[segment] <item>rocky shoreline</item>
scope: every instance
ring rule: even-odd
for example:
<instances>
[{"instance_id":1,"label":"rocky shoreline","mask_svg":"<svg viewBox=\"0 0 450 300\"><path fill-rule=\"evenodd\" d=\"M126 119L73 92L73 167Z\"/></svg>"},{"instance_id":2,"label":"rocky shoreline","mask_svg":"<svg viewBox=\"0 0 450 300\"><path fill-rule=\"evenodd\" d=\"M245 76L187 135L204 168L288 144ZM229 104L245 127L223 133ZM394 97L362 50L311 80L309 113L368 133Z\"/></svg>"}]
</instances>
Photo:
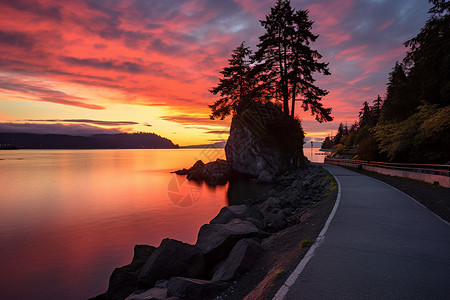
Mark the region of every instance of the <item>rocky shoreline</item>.
<instances>
[{"instance_id":1,"label":"rocky shoreline","mask_svg":"<svg viewBox=\"0 0 450 300\"><path fill-rule=\"evenodd\" d=\"M289 227L301 225L310 210L327 197L336 187L332 176L321 167L311 166L275 177L271 176L270 182L275 183L274 187L265 194L256 199L247 199L244 204L224 207L214 219L200 228L196 244L192 245L171 239L164 239L158 247L137 244L134 249L134 256L130 264L114 270L110 278L108 289L105 293L93 298L97 300L116 299L138 300L143 299L213 299L225 291L229 290L239 277L250 271L259 256L265 253L269 241L280 231ZM189 176L193 180L198 180L197 175L206 173L205 169L210 174L223 174L227 169L226 162L218 160L212 164L196 163L195 168L179 172ZM211 176L215 180L210 182L216 184L230 178Z\"/></svg>"}]
</instances>

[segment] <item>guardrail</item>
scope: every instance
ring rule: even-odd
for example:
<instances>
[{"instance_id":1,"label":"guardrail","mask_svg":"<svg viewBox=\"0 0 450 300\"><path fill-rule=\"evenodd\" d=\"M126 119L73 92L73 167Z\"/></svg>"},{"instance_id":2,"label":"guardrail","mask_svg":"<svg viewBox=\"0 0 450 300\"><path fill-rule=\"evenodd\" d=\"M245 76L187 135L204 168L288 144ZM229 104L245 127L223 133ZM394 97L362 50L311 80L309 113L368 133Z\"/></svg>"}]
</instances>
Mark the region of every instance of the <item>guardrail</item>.
<instances>
[{"instance_id":1,"label":"guardrail","mask_svg":"<svg viewBox=\"0 0 450 300\"><path fill-rule=\"evenodd\" d=\"M329 158L325 158L325 163L333 164L372 171L383 174L402 177L425 181L431 183L438 184L445 187L450 188L450 165L424 164L393 163L381 162L375 162L359 160Z\"/></svg>"}]
</instances>

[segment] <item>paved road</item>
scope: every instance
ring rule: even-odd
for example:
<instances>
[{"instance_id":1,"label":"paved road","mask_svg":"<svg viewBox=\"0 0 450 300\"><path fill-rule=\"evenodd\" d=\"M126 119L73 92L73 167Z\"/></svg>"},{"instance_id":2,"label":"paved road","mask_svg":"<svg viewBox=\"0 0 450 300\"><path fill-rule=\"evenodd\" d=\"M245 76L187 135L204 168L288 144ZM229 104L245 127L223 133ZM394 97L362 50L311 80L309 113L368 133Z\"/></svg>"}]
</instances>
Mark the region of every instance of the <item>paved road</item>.
<instances>
[{"instance_id":1,"label":"paved road","mask_svg":"<svg viewBox=\"0 0 450 300\"><path fill-rule=\"evenodd\" d=\"M450 299L450 225L434 215L427 209L404 194L377 180L337 166L324 165L327 169L337 177L341 185L341 202L327 231L322 245L317 249L287 294L285 299Z\"/></svg>"}]
</instances>

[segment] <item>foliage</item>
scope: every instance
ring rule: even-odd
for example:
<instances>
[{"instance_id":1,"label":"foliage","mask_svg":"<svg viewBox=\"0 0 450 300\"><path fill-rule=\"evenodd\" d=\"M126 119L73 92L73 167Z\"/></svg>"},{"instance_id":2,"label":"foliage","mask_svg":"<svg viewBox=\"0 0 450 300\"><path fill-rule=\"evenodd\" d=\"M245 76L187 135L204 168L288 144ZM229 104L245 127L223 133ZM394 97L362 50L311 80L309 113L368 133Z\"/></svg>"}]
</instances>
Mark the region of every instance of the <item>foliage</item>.
<instances>
[{"instance_id":1,"label":"foliage","mask_svg":"<svg viewBox=\"0 0 450 300\"><path fill-rule=\"evenodd\" d=\"M343 152L347 149L346 148L343 144L338 144L334 146L333 147L333 155L337 155L335 154L341 155L345 153Z\"/></svg>"},{"instance_id":2,"label":"foliage","mask_svg":"<svg viewBox=\"0 0 450 300\"><path fill-rule=\"evenodd\" d=\"M305 248L311 247L313 245L314 241L310 238L305 238L307 239L302 240L299 245L300 249Z\"/></svg>"},{"instance_id":3,"label":"foliage","mask_svg":"<svg viewBox=\"0 0 450 300\"><path fill-rule=\"evenodd\" d=\"M327 136L322 143L321 148L324 149L331 149L333 145L333 142L332 142L330 137L328 136Z\"/></svg>"},{"instance_id":4,"label":"foliage","mask_svg":"<svg viewBox=\"0 0 450 300\"><path fill-rule=\"evenodd\" d=\"M450 104L450 19L449 2L438 0L429 1L435 5L430 10L431 16L425 25L416 37L406 42L405 46L410 48L405 58L401 64L397 62L393 70L390 74L385 101L382 111L382 121L386 123L403 121L414 114L421 101L425 101L431 104L437 104L442 107Z\"/></svg>"},{"instance_id":5,"label":"foliage","mask_svg":"<svg viewBox=\"0 0 450 300\"><path fill-rule=\"evenodd\" d=\"M372 132L368 132L368 133L365 137L361 139L356 150L357 155L358 159L370 161L377 161L382 160L382 157L379 151L378 147L377 142Z\"/></svg>"},{"instance_id":6,"label":"foliage","mask_svg":"<svg viewBox=\"0 0 450 300\"><path fill-rule=\"evenodd\" d=\"M265 101L265 95L261 89L255 76L255 68L251 67L251 63L250 56L252 55L252 51L243 43L233 51L228 67L225 67L220 73L224 76L219 81L217 86L210 90L211 93L215 95L219 94L221 98L213 104L208 106L211 108L212 113L210 117L211 119L218 118L223 119L228 115L237 113L243 110L250 101L263 102Z\"/></svg>"},{"instance_id":7,"label":"foliage","mask_svg":"<svg viewBox=\"0 0 450 300\"><path fill-rule=\"evenodd\" d=\"M322 57L316 50L310 49L309 45L319 37L311 32L313 21L309 20L309 10L300 10L296 11L292 8L289 0L278 0L265 20L261 21L261 25L265 28L266 32L259 38L258 50L255 56L262 65L264 78L273 88L275 98L282 101L284 112L289 115L289 101L292 107L290 115L294 116L295 103L298 96L302 97L302 106L305 111L309 109L319 122L331 121L331 109L324 108L320 101L322 97L329 93L314 85L315 80L312 76L312 72L320 72L329 76L328 64L319 62Z\"/></svg>"},{"instance_id":8,"label":"foliage","mask_svg":"<svg viewBox=\"0 0 450 300\"><path fill-rule=\"evenodd\" d=\"M348 134L348 130L347 126L344 126L341 122L338 128L338 132L333 139L334 146L342 142L341 141L342 137Z\"/></svg>"},{"instance_id":9,"label":"foliage","mask_svg":"<svg viewBox=\"0 0 450 300\"><path fill-rule=\"evenodd\" d=\"M438 105L423 104L414 115L401 122L381 125L376 128L375 135L379 143L380 151L386 154L389 160L393 161L406 162L420 161L426 163L436 163L445 162L450 160L450 141L447 135L450 130L450 106L439 108Z\"/></svg>"},{"instance_id":10,"label":"foliage","mask_svg":"<svg viewBox=\"0 0 450 300\"><path fill-rule=\"evenodd\" d=\"M433 6L430 10L431 16L417 36L405 43L409 50L401 63L397 62L389 76L384 102L379 95L371 107L366 100L359 114L359 120L356 128L349 129L340 124L334 140L336 154L342 154L347 150L355 147L359 159L370 160L386 160L398 162L445 163L450 161L450 140L447 136L450 129L450 2L441 0L430 0Z\"/></svg>"},{"instance_id":11,"label":"foliage","mask_svg":"<svg viewBox=\"0 0 450 300\"><path fill-rule=\"evenodd\" d=\"M426 23L417 36L404 44L411 49L404 60L405 65L410 67L408 76L410 83L410 87L414 93L415 98L419 101L426 101L432 104L438 104L442 106L450 105L450 2L441 0L431 0L430 2L434 5L429 12L431 16Z\"/></svg>"},{"instance_id":12,"label":"foliage","mask_svg":"<svg viewBox=\"0 0 450 300\"><path fill-rule=\"evenodd\" d=\"M228 67L225 67L221 73L223 77L217 86L209 91L215 95L219 94L221 98L209 106L212 111L211 118L224 118L229 115L239 113L250 102L282 101L284 113L294 118L294 110L296 101L301 100L304 111L310 110L319 122L332 120L330 108L324 108L320 101L328 92L314 85L313 72L319 72L329 76L328 64L317 61L323 57L315 50L310 49L309 45L319 37L311 32L313 21L309 20L308 11L304 10L295 11L291 6L290 0L278 0L268 16L260 23L266 31L259 39L258 50L253 56L250 49L242 44L233 51ZM289 102L292 106L291 112L289 108Z\"/></svg>"}]
</instances>

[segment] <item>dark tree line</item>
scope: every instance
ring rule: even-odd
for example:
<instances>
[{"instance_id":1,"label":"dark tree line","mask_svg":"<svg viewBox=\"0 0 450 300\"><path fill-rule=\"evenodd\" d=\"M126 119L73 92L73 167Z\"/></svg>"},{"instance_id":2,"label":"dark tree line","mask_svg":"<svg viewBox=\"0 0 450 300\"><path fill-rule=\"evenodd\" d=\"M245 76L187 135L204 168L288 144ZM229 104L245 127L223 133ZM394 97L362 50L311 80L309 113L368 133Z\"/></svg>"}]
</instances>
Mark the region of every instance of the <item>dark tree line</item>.
<instances>
[{"instance_id":1,"label":"dark tree line","mask_svg":"<svg viewBox=\"0 0 450 300\"><path fill-rule=\"evenodd\" d=\"M355 149L358 158L368 160L382 160L400 162L446 163L450 161L450 140L447 135L450 131L450 2L441 0L429 0L433 5L429 12L431 16L417 36L405 43L409 49L402 62L397 62L389 76L386 93L383 101L380 96L370 104L365 101L359 115L359 119L354 129L340 128L333 140L336 151L351 148Z\"/></svg>"},{"instance_id":2,"label":"dark tree line","mask_svg":"<svg viewBox=\"0 0 450 300\"><path fill-rule=\"evenodd\" d=\"M258 49L255 54L243 43L234 50L229 61L229 65L221 71L223 77L219 79L219 84L209 91L215 95L219 95L220 99L210 106L212 111L211 118L224 118L229 115L238 114L251 102L271 102L280 103L285 114L295 118L295 105L298 100L305 111L310 110L319 122L332 120L330 108L324 108L321 102L322 97L329 93L325 90L321 89L314 84L313 73L319 72L329 76L328 64L318 61L323 57L315 50L311 50L310 45L319 37L311 32L313 21L309 20L308 10L294 10L291 6L290 0L278 0L264 20L260 22L266 31L259 39Z\"/></svg>"}]
</instances>

